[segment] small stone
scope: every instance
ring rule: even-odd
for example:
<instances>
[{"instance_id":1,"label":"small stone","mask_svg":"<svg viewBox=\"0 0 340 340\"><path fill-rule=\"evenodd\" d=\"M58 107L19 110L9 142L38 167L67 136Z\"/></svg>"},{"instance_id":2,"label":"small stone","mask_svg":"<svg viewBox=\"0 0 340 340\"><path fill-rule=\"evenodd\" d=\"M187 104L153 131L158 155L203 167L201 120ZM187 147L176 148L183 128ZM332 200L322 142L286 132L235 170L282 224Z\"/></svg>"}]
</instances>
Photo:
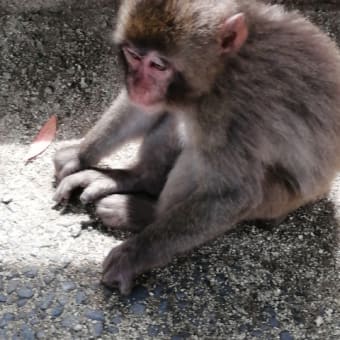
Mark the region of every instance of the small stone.
<instances>
[{"instance_id":1,"label":"small stone","mask_svg":"<svg viewBox=\"0 0 340 340\"><path fill-rule=\"evenodd\" d=\"M113 316L112 323L114 323L115 325L119 325L122 321L122 317L118 315L114 317Z\"/></svg>"},{"instance_id":2,"label":"small stone","mask_svg":"<svg viewBox=\"0 0 340 340\"><path fill-rule=\"evenodd\" d=\"M10 313L5 313L0 320L0 328L3 328L7 326L9 322L15 320L15 318L14 314Z\"/></svg>"},{"instance_id":3,"label":"small stone","mask_svg":"<svg viewBox=\"0 0 340 340\"><path fill-rule=\"evenodd\" d=\"M57 302L58 300L59 304L63 306L66 305L67 301L68 303L68 296L64 295L61 295L57 297Z\"/></svg>"},{"instance_id":4,"label":"small stone","mask_svg":"<svg viewBox=\"0 0 340 340\"><path fill-rule=\"evenodd\" d=\"M117 334L119 333L119 329L117 327L113 326L108 326L107 330L108 330L109 333L113 334Z\"/></svg>"},{"instance_id":5,"label":"small stone","mask_svg":"<svg viewBox=\"0 0 340 340\"><path fill-rule=\"evenodd\" d=\"M6 305L7 303L7 305L11 305L15 303L18 300L16 295L9 295L11 296L7 297Z\"/></svg>"},{"instance_id":6,"label":"small stone","mask_svg":"<svg viewBox=\"0 0 340 340\"><path fill-rule=\"evenodd\" d=\"M165 299L161 300L159 307L159 312L162 314L166 313L168 309L168 304L167 300L163 300Z\"/></svg>"},{"instance_id":7,"label":"small stone","mask_svg":"<svg viewBox=\"0 0 340 340\"><path fill-rule=\"evenodd\" d=\"M38 271L37 268L33 268L34 267L30 268L26 268L23 272L26 277L31 278L35 278L37 274Z\"/></svg>"},{"instance_id":8,"label":"small stone","mask_svg":"<svg viewBox=\"0 0 340 340\"><path fill-rule=\"evenodd\" d=\"M322 317L320 316L318 316L315 321L316 326L319 327L323 324L324 321Z\"/></svg>"},{"instance_id":9,"label":"small stone","mask_svg":"<svg viewBox=\"0 0 340 340\"><path fill-rule=\"evenodd\" d=\"M1 294L0 295L0 303L3 303L7 301L7 297L5 295Z\"/></svg>"},{"instance_id":10,"label":"small stone","mask_svg":"<svg viewBox=\"0 0 340 340\"><path fill-rule=\"evenodd\" d=\"M28 300L27 298L22 298L17 301L17 305L18 307L22 307L25 306Z\"/></svg>"},{"instance_id":11,"label":"small stone","mask_svg":"<svg viewBox=\"0 0 340 340\"><path fill-rule=\"evenodd\" d=\"M150 337L154 337L158 336L158 335L160 331L160 327L157 325L150 325L148 328L148 334Z\"/></svg>"},{"instance_id":12,"label":"small stone","mask_svg":"<svg viewBox=\"0 0 340 340\"><path fill-rule=\"evenodd\" d=\"M88 83L87 85L85 77L81 77L80 83L80 87L83 89L87 88L88 87Z\"/></svg>"},{"instance_id":13,"label":"small stone","mask_svg":"<svg viewBox=\"0 0 340 340\"><path fill-rule=\"evenodd\" d=\"M39 303L39 307L41 310L45 310L49 308L51 305L54 299L55 295L53 293L49 293L45 295L44 295L40 302Z\"/></svg>"},{"instance_id":14,"label":"small stone","mask_svg":"<svg viewBox=\"0 0 340 340\"><path fill-rule=\"evenodd\" d=\"M84 291L78 291L76 294L76 298L75 296L76 302L78 304L85 304L87 299L87 297Z\"/></svg>"},{"instance_id":15,"label":"small stone","mask_svg":"<svg viewBox=\"0 0 340 340\"><path fill-rule=\"evenodd\" d=\"M82 325L80 324L76 324L73 328L73 330L78 331L82 330Z\"/></svg>"},{"instance_id":16,"label":"small stone","mask_svg":"<svg viewBox=\"0 0 340 340\"><path fill-rule=\"evenodd\" d=\"M62 305L58 305L52 309L51 313L51 317L56 318L60 316L63 312L64 308Z\"/></svg>"},{"instance_id":17,"label":"small stone","mask_svg":"<svg viewBox=\"0 0 340 340\"><path fill-rule=\"evenodd\" d=\"M66 328L69 329L73 329L79 324L79 320L75 317L71 315L67 315L69 316L64 317L62 321L61 320L61 325Z\"/></svg>"},{"instance_id":18,"label":"small stone","mask_svg":"<svg viewBox=\"0 0 340 340\"><path fill-rule=\"evenodd\" d=\"M10 80L11 78L11 74L8 72L4 72L3 74L3 78L6 80Z\"/></svg>"},{"instance_id":19,"label":"small stone","mask_svg":"<svg viewBox=\"0 0 340 340\"><path fill-rule=\"evenodd\" d=\"M76 284L74 282L70 281L67 281L62 283L62 288L63 290L69 292L67 291L71 291L75 289L76 288Z\"/></svg>"},{"instance_id":20,"label":"small stone","mask_svg":"<svg viewBox=\"0 0 340 340\"><path fill-rule=\"evenodd\" d=\"M88 318L92 320L100 321L104 321L104 313L102 311L96 310L89 310L85 311L84 315Z\"/></svg>"},{"instance_id":21,"label":"small stone","mask_svg":"<svg viewBox=\"0 0 340 340\"><path fill-rule=\"evenodd\" d=\"M45 283L45 284L49 285L55 278L55 275L51 273L48 274L43 277L43 279Z\"/></svg>"},{"instance_id":22,"label":"small stone","mask_svg":"<svg viewBox=\"0 0 340 340\"><path fill-rule=\"evenodd\" d=\"M47 86L44 91L45 94L48 95L49 95L53 94L54 90L55 89L51 86Z\"/></svg>"},{"instance_id":23,"label":"small stone","mask_svg":"<svg viewBox=\"0 0 340 340\"><path fill-rule=\"evenodd\" d=\"M102 335L104 327L102 322L99 321L99 322L94 323L92 329L93 335L96 337L100 337Z\"/></svg>"},{"instance_id":24,"label":"small stone","mask_svg":"<svg viewBox=\"0 0 340 340\"><path fill-rule=\"evenodd\" d=\"M82 229L81 225L77 224L76 225L72 225L70 228L70 233L73 238L76 238L80 236L81 235Z\"/></svg>"},{"instance_id":25,"label":"small stone","mask_svg":"<svg viewBox=\"0 0 340 340\"><path fill-rule=\"evenodd\" d=\"M35 340L34 331L27 325L23 325L21 328L21 338L24 340Z\"/></svg>"},{"instance_id":26,"label":"small stone","mask_svg":"<svg viewBox=\"0 0 340 340\"><path fill-rule=\"evenodd\" d=\"M279 326L278 320L277 320L275 316L271 316L268 321L268 323L269 323L271 327L275 328Z\"/></svg>"},{"instance_id":27,"label":"small stone","mask_svg":"<svg viewBox=\"0 0 340 340\"><path fill-rule=\"evenodd\" d=\"M19 281L17 280L12 280L8 282L7 289L7 294L12 294L17 288L19 284Z\"/></svg>"},{"instance_id":28,"label":"small stone","mask_svg":"<svg viewBox=\"0 0 340 340\"><path fill-rule=\"evenodd\" d=\"M137 314L143 314L145 312L145 308L144 304L138 303L133 303L131 307L131 309L132 313Z\"/></svg>"},{"instance_id":29,"label":"small stone","mask_svg":"<svg viewBox=\"0 0 340 340\"><path fill-rule=\"evenodd\" d=\"M285 331L287 330L283 331L279 334L280 340L292 340L294 339L291 334L287 331Z\"/></svg>"},{"instance_id":30,"label":"small stone","mask_svg":"<svg viewBox=\"0 0 340 340\"><path fill-rule=\"evenodd\" d=\"M23 298L30 299L32 296L33 298L34 293L32 289L28 287L24 287L22 288L21 288L17 290L17 295L18 293L19 298Z\"/></svg>"},{"instance_id":31,"label":"small stone","mask_svg":"<svg viewBox=\"0 0 340 340\"><path fill-rule=\"evenodd\" d=\"M46 339L47 339L47 337L45 333L46 332L39 330L41 331L37 331L36 334L36 338L38 339L43 339L41 340Z\"/></svg>"}]
</instances>

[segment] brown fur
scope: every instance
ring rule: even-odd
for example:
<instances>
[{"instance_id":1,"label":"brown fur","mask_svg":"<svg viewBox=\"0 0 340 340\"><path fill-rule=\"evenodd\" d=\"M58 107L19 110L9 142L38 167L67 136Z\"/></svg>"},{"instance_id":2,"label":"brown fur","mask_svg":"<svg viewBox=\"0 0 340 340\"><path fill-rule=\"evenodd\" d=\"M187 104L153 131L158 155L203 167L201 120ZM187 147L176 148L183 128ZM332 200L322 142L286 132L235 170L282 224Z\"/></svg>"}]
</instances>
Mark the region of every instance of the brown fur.
<instances>
[{"instance_id":1,"label":"brown fur","mask_svg":"<svg viewBox=\"0 0 340 340\"><path fill-rule=\"evenodd\" d=\"M189 250L229 230L238 222L252 218L261 219L280 218L292 210L325 194L340 165L340 61L339 52L334 43L316 27L297 13L285 11L282 7L266 5L255 1L124 0L120 11L115 38L118 44L129 43L147 50L155 49L175 67L177 74L169 88L177 95L167 97L161 110L154 112L140 111L130 102L125 89L104 116L88 134L79 147L59 151L55 161L57 176L62 179L56 194L57 201L67 198L73 187L84 186L85 201L97 200L98 213L105 223L113 227L114 221L143 221L139 233L111 251L104 263L103 282L107 285L118 284L121 291L127 293L134 277L151 268L168 263L174 256ZM114 173L80 171L73 175L66 175L95 164L102 156L128 139L141 135L145 135L139 165L121 177ZM249 35L241 49L227 54L221 53L221 28L225 20L238 13L244 13ZM121 193L145 194L154 201L144 204L144 215L137 206L140 196L123 207L121 199L114 196ZM114 204L116 197L120 203Z\"/></svg>"}]
</instances>

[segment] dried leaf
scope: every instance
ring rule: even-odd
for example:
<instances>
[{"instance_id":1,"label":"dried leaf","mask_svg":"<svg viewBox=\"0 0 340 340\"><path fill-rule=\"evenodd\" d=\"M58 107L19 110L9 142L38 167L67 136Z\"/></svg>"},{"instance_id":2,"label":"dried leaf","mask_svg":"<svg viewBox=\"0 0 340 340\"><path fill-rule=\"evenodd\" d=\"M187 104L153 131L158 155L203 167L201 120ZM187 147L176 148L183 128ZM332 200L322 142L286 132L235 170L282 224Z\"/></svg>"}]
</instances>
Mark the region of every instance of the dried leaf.
<instances>
[{"instance_id":1,"label":"dried leaf","mask_svg":"<svg viewBox=\"0 0 340 340\"><path fill-rule=\"evenodd\" d=\"M44 125L36 136L31 145L26 158L26 164L34 159L40 154L45 151L50 144L53 140L55 138L57 125L57 119L55 115L52 115L50 118Z\"/></svg>"}]
</instances>

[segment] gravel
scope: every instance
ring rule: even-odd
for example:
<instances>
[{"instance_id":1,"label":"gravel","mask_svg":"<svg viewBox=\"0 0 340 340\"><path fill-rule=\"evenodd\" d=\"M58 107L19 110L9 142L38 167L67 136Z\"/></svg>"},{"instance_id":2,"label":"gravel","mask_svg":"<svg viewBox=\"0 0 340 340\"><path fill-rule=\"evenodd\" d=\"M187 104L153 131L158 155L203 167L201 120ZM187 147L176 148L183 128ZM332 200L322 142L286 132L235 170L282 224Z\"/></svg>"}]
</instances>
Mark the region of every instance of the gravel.
<instances>
[{"instance_id":1,"label":"gravel","mask_svg":"<svg viewBox=\"0 0 340 340\"><path fill-rule=\"evenodd\" d=\"M72 203L64 207L55 207L53 200L53 177L52 156L59 146L77 140L90 128L117 93L121 81L116 52L110 43L114 12L110 6L93 9L59 12L43 12L0 15L0 311L0 339L227 339L340 339L340 296L338 222L340 215L340 179L336 180L330 197L305 207L292 214L281 224L272 228L259 227L250 223L239 226L235 231L174 261L165 268L154 270L138 278L136 286L128 298L103 287L99 283L102 260L112 247L129 236L125 233L109 233L93 216L92 207L83 207L76 197ZM54 113L58 118L58 138L44 153L26 167L23 162L29 146L40 127ZM340 27L339 8L334 5L305 6L300 0L299 7L340 43ZM111 161L123 166L133 160L138 145L131 143L111 157Z\"/></svg>"}]
</instances>

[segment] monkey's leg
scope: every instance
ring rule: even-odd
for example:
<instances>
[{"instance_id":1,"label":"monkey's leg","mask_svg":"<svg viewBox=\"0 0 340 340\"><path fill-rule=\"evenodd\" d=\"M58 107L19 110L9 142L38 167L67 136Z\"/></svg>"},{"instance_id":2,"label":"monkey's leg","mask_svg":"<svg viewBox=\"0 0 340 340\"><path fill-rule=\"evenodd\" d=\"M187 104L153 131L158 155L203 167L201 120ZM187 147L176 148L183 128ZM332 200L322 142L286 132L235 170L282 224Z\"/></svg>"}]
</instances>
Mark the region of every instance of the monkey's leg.
<instances>
[{"instance_id":1,"label":"monkey's leg","mask_svg":"<svg viewBox=\"0 0 340 340\"><path fill-rule=\"evenodd\" d=\"M126 241L117 247L113 248L105 260L103 266L103 273L102 282L108 286L113 286L117 285L123 294L128 294L132 286L134 277L152 268L165 265L175 256L188 251L208 241L213 239L228 230L242 218L244 209L247 205L246 200L240 196L236 197L231 193L231 197L223 200L211 200L211 198L193 196L185 202L174 207L154 222L143 229L140 233ZM244 205L240 209L240 202L243 200Z\"/></svg>"}]
</instances>

